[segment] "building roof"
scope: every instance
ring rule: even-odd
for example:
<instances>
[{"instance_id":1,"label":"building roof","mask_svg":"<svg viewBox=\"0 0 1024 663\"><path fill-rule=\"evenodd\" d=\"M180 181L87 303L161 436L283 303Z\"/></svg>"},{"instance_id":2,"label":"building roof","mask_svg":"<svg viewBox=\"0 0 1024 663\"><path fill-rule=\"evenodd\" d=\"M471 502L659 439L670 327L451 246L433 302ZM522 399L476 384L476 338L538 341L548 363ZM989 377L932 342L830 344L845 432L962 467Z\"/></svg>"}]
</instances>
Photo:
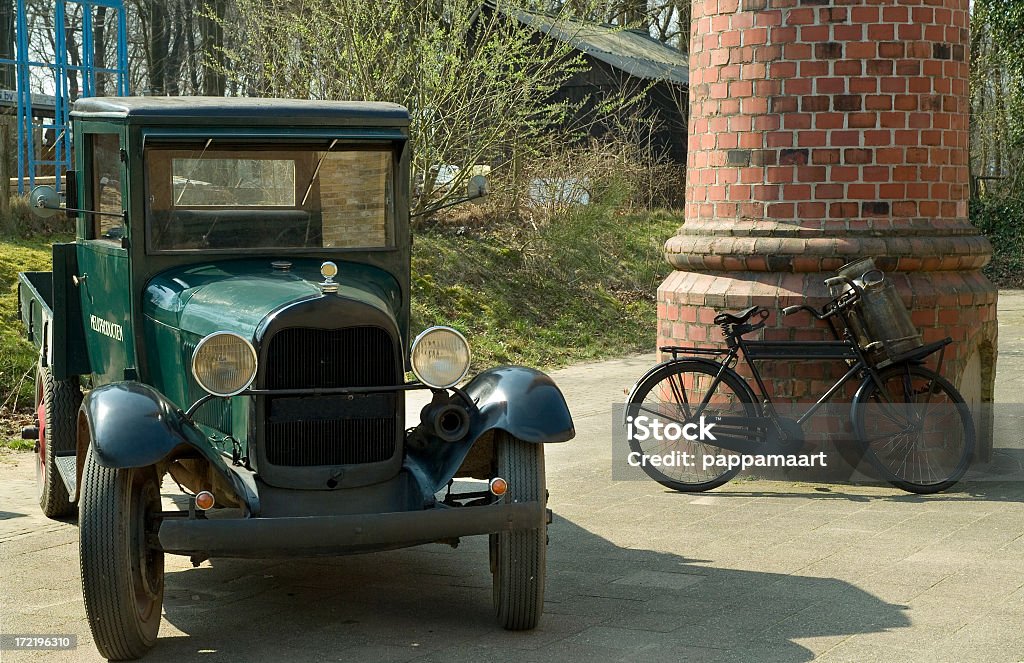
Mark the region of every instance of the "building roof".
<instances>
[{"instance_id":1,"label":"building roof","mask_svg":"<svg viewBox=\"0 0 1024 663\"><path fill-rule=\"evenodd\" d=\"M489 5L503 14L515 17L520 23L534 28L548 36L571 45L576 49L631 75L650 80L666 80L689 87L688 54L668 46L640 31L595 23L578 21L507 7L492 1Z\"/></svg>"},{"instance_id":2,"label":"building roof","mask_svg":"<svg viewBox=\"0 0 1024 663\"><path fill-rule=\"evenodd\" d=\"M120 118L145 122L160 121L240 121L260 123L285 123L294 125L343 124L357 123L369 125L404 126L409 122L408 111L401 105L379 102L325 101L239 97L168 97L145 96L141 97L92 97L79 99L74 103L73 116L83 118Z\"/></svg>"}]
</instances>

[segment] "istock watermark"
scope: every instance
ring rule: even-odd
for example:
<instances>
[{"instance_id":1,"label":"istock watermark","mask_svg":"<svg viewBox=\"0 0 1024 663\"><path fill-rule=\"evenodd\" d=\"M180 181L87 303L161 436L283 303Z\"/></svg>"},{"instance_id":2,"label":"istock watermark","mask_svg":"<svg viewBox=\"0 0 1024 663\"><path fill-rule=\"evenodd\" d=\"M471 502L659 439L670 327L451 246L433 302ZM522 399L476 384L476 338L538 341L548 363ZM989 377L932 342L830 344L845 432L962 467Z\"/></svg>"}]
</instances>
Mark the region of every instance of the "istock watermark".
<instances>
[{"instance_id":1,"label":"istock watermark","mask_svg":"<svg viewBox=\"0 0 1024 663\"><path fill-rule=\"evenodd\" d=\"M661 450L666 443L695 442L719 442L713 431L717 422L710 421L703 415L691 422L665 421L656 416L627 414L625 418L627 439L630 443L631 450L627 456L626 463L632 467L699 468L704 471L716 468L745 470L750 468L827 467L828 461L824 452L801 455L773 454L767 453L755 454L727 453L728 440L724 438L722 447L717 446L706 448L694 447L692 451L675 449L656 453L649 453L636 447L648 442L653 448Z\"/></svg>"},{"instance_id":2,"label":"istock watermark","mask_svg":"<svg viewBox=\"0 0 1024 663\"><path fill-rule=\"evenodd\" d=\"M627 434L629 438L641 441L655 440L660 441L676 441L683 439L690 441L717 441L712 431L716 424L707 422L705 417L701 416L697 422L693 422L681 424L675 421L663 422L660 418L644 415L634 416L629 414L626 418Z\"/></svg>"}]
</instances>

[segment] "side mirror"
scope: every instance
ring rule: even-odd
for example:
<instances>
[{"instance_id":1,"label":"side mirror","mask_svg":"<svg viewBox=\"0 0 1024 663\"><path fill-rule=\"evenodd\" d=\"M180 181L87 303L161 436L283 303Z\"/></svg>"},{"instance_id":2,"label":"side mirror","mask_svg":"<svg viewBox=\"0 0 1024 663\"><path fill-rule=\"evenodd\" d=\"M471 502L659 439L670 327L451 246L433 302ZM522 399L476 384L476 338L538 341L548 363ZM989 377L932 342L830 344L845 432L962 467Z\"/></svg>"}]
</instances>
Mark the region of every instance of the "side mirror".
<instances>
[{"instance_id":1,"label":"side mirror","mask_svg":"<svg viewBox=\"0 0 1024 663\"><path fill-rule=\"evenodd\" d=\"M41 185L34 188L30 194L30 203L33 212L37 217L45 219L51 218L61 211L59 194L52 186Z\"/></svg>"},{"instance_id":2,"label":"side mirror","mask_svg":"<svg viewBox=\"0 0 1024 663\"><path fill-rule=\"evenodd\" d=\"M77 207L77 186L71 183L68 190L68 201L65 207L61 207L60 196L53 187L43 185L35 187L30 194L29 200L33 213L39 218L51 218L60 211L64 211L69 218L74 218L76 214L81 213L93 215L114 216L122 219L122 224L126 223L127 211L120 213L106 212L81 209ZM71 176L68 181L73 182L75 177ZM72 203L76 203L73 207Z\"/></svg>"}]
</instances>

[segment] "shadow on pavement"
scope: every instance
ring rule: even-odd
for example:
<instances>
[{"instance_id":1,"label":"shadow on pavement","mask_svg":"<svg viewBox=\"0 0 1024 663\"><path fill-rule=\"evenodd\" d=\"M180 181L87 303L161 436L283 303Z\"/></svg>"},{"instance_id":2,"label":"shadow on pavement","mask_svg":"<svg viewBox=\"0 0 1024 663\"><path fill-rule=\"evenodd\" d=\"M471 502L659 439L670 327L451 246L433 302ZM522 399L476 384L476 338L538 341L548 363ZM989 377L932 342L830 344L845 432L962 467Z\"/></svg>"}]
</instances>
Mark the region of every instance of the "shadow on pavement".
<instances>
[{"instance_id":1,"label":"shadow on pavement","mask_svg":"<svg viewBox=\"0 0 1024 663\"><path fill-rule=\"evenodd\" d=\"M779 490L742 491L742 481L735 481L725 489L711 491L706 494L724 498L741 498L746 499L759 497L813 499L828 499L867 503L881 501L918 504L952 502L1024 502L1024 481L963 480L943 493L923 495L903 492L883 482L861 483L846 485L834 483L814 485L811 492L804 490L796 491L786 490L794 481L778 481ZM864 488L887 489L895 494L864 494ZM684 493L665 489L665 494L677 494L682 499L693 499L695 493Z\"/></svg>"},{"instance_id":2,"label":"shadow on pavement","mask_svg":"<svg viewBox=\"0 0 1024 663\"><path fill-rule=\"evenodd\" d=\"M990 461L973 463L962 480L944 492L924 495L905 492L874 476L874 471L864 462L858 461L858 466L846 469L847 478L817 482L802 471L780 472L781 476L749 476L759 479L762 486L766 480L780 487L778 491L743 491L742 486L747 476L741 475L721 489L709 492L715 496L744 498L761 497L785 498L789 497L805 499L811 494L816 499L835 499L856 502L888 501L906 503L929 503L975 501L1008 502L1024 502L1024 449L995 448ZM665 494L676 494L691 500L694 493L678 492L665 488ZM812 490L787 490L794 482ZM885 494L865 494L864 490L886 490Z\"/></svg>"},{"instance_id":3,"label":"shadow on pavement","mask_svg":"<svg viewBox=\"0 0 1024 663\"><path fill-rule=\"evenodd\" d=\"M557 516L551 532L545 614L540 627L533 632L505 632L493 623L486 537L465 540L457 551L438 545L361 556L270 562L216 559L198 568L167 573L164 634L146 661L329 660L513 660L521 661L630 660L639 656L663 660L804 662L815 656L795 640L829 638L839 642L851 635L910 626L901 606L888 603L846 582L833 579L715 568L699 560L638 548L624 548ZM167 633L168 622L186 635Z\"/></svg>"}]
</instances>

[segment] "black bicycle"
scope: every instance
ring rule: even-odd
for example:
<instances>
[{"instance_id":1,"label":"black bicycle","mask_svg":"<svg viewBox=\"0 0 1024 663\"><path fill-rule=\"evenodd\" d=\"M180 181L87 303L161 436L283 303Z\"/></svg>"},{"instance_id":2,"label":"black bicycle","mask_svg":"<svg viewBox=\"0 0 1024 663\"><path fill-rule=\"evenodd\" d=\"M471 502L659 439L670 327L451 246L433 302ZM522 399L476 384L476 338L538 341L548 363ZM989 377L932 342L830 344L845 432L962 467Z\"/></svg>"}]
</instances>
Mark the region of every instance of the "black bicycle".
<instances>
[{"instance_id":1,"label":"black bicycle","mask_svg":"<svg viewBox=\"0 0 1024 663\"><path fill-rule=\"evenodd\" d=\"M673 357L649 370L630 391L626 413L628 422L644 416L692 432L712 422L714 440L650 435L649 427L640 435L634 427L627 428L630 448L648 475L666 487L680 491L706 491L725 484L741 470L742 464L728 462L728 455L797 455L804 445L803 424L852 380L861 381L851 401L850 420L859 451L886 482L912 493L935 493L951 487L964 475L972 459L976 433L970 412L958 390L937 372L926 367L923 360L938 351L937 369L941 370L944 352L951 339L918 345L897 354L883 352L882 342L865 339L866 321L864 315L865 282L839 276L825 280L839 295L819 311L805 304L784 308L783 315L805 311L830 325L835 341L778 341L746 340L742 337L763 328L770 312L755 305L737 313L719 312L714 321L721 326L727 347L721 349L669 346L659 348ZM781 415L768 394L755 361L844 361L849 369L817 401L796 418ZM761 396L734 370L741 353ZM652 457L665 458L668 453L691 461L687 463L645 462ZM882 282L879 274L867 286Z\"/></svg>"}]
</instances>

